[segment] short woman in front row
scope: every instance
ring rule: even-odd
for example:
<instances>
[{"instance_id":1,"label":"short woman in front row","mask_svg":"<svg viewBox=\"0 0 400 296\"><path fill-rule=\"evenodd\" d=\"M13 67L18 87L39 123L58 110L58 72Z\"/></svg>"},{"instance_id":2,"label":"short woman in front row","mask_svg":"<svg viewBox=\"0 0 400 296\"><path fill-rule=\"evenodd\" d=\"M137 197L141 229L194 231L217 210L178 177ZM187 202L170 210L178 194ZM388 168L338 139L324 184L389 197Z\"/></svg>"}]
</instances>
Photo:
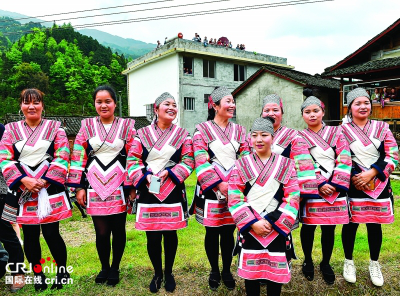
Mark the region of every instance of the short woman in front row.
<instances>
[{"instance_id":1,"label":"short woman in front row","mask_svg":"<svg viewBox=\"0 0 400 296\"><path fill-rule=\"evenodd\" d=\"M301 203L300 216L302 224L300 236L305 259L304 260L302 271L305 277L309 280L313 280L314 276L314 267L312 257L312 251L314 239L314 235L317 225L321 225L321 232L322 260L320 264L320 270L326 283L333 284L335 280L335 275L329 263L333 251L336 225L349 223L346 193L349 187L351 167L351 160L349 146L343 134L341 126L327 126L322 120L325 113L325 108L323 103L316 97L310 95L304 102L301 107L302 116L308 128L299 133L308 145L310 153L314 160L316 165L316 174L319 187L319 198L313 198L303 199Z\"/></svg>"},{"instance_id":2,"label":"short woman in front row","mask_svg":"<svg viewBox=\"0 0 400 296\"><path fill-rule=\"evenodd\" d=\"M389 177L399 161L398 146L388 124L384 122L372 120L368 118L372 111L371 99L364 88L357 88L348 93L347 97L349 122L342 125L344 135L350 146L352 161L352 175L349 191L350 223L342 227L342 240L345 256L343 275L346 281L352 283L356 282L356 271L353 260L353 253L356 234L359 223L366 223L370 253L370 259L369 270L372 283L377 286L382 286L384 281L378 261L382 242L382 231L381 224L389 224L394 222L393 195Z\"/></svg>"},{"instance_id":3,"label":"short woman in front row","mask_svg":"<svg viewBox=\"0 0 400 296\"><path fill-rule=\"evenodd\" d=\"M294 161L271 151L274 132L272 118L257 118L253 124L251 131L251 142L255 152L236 161L229 180L228 199L229 209L239 231L238 254L238 275L245 279L246 295L251 296L260 296L260 280L267 280L267 295L271 296L280 295L282 284L289 282L291 277L289 263L292 255L290 250L287 246L287 237L290 233L297 216L299 205L300 193Z\"/></svg>"},{"instance_id":4,"label":"short woman in front row","mask_svg":"<svg viewBox=\"0 0 400 296\"><path fill-rule=\"evenodd\" d=\"M206 227L205 244L205 249L211 268L209 279L209 286L211 290L215 290L220 286L221 276L219 268L219 245L221 249L223 266L222 271L222 279L226 287L231 290L236 286L230 270L234 245L234 239L233 235L235 228L234 222L227 206L227 192L229 176L236 160L240 155L249 154L249 148L247 144L245 128L228 120L233 117L236 106L232 95L226 87L218 87L210 94L208 107L209 111L208 120L196 126L193 142L198 183L196 188L195 197L190 211L196 213L196 220Z\"/></svg>"},{"instance_id":5,"label":"short woman in front row","mask_svg":"<svg viewBox=\"0 0 400 296\"><path fill-rule=\"evenodd\" d=\"M45 240L58 267L57 282L52 285L51 289L62 289L70 275L66 270L67 256L67 251L65 243L59 232L59 221L71 217L72 211L64 186L68 168L70 150L68 140L65 132L58 121L43 119L44 106L43 93L37 89L26 89L21 92L20 99L20 107L25 119L7 124L1 143L0 154L1 169L9 189L6 199L2 219L15 223L22 224L24 236L24 248L26 257L33 267L41 265L42 256L40 242L40 232L42 231ZM41 291L47 289L44 272L34 271L35 279L35 291Z\"/></svg>"},{"instance_id":6,"label":"short woman in front row","mask_svg":"<svg viewBox=\"0 0 400 296\"><path fill-rule=\"evenodd\" d=\"M75 140L68 180L68 185L77 189L76 198L81 205L87 207L87 213L92 216L96 234L96 247L102 268L95 279L96 283L106 283L110 286L115 286L119 281L119 267L126 243L126 234L125 229L127 210L127 201L129 193L129 188L124 191L123 186L130 186L125 182L126 170L126 158L136 133L133 120L113 116L116 106L116 94L112 87L104 85L98 87L93 94L93 99L98 117L84 119L80 130ZM110 267L110 256L111 248L110 239L112 233L112 263Z\"/></svg>"},{"instance_id":7,"label":"short woman in front row","mask_svg":"<svg viewBox=\"0 0 400 296\"><path fill-rule=\"evenodd\" d=\"M146 231L148 253L154 269L154 276L149 287L151 292L156 293L160 288L163 277L162 264L162 250L161 241L164 236L165 271L164 271L166 292L171 292L175 290L176 285L172 271L178 244L177 230L186 227L188 218L186 193L184 181L189 177L194 168L194 163L192 141L188 131L173 124L173 120L177 117L178 110L176 102L173 96L166 92L156 99L154 106L156 117L155 121L149 126L139 129L133 145L128 157L128 170L129 178L139 192L137 199L136 229ZM157 188L153 187L156 181L160 182L159 194ZM159 177L158 181L153 177Z\"/></svg>"}]
</instances>

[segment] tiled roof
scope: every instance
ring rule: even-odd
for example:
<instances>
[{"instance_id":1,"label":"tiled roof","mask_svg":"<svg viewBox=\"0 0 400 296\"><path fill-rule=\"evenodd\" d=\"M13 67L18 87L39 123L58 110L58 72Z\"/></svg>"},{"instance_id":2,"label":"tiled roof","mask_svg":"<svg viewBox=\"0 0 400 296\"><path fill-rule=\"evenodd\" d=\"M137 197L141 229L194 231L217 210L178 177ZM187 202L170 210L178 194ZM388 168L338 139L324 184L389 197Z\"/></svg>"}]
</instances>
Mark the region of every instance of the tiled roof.
<instances>
[{"instance_id":1,"label":"tiled roof","mask_svg":"<svg viewBox=\"0 0 400 296\"><path fill-rule=\"evenodd\" d=\"M266 72L271 74L301 85L304 86L310 86L327 88L336 89L340 89L340 83L338 80L325 78L321 77L319 74L313 75L298 71L276 67L268 66L263 66L233 91L232 94L235 95L241 91L244 87L256 78L261 74Z\"/></svg>"},{"instance_id":2,"label":"tiled roof","mask_svg":"<svg viewBox=\"0 0 400 296\"><path fill-rule=\"evenodd\" d=\"M330 72L326 72L322 73L322 76L329 77L336 77L345 75L350 74L363 73L376 70L385 69L385 70L393 68L400 68L400 57L395 58L389 58L378 60L368 61L368 62L343 68L339 68Z\"/></svg>"},{"instance_id":3,"label":"tiled roof","mask_svg":"<svg viewBox=\"0 0 400 296\"><path fill-rule=\"evenodd\" d=\"M81 126L81 121L86 118L93 117L91 116L47 116L44 118L53 120L60 121L66 132L68 136L76 136ZM150 124L146 117L123 117L126 118L131 118L135 120L135 128L137 129L141 128ZM18 114L6 114L4 120L4 124L11 122L22 120Z\"/></svg>"},{"instance_id":4,"label":"tiled roof","mask_svg":"<svg viewBox=\"0 0 400 296\"><path fill-rule=\"evenodd\" d=\"M322 74L327 74L328 71L334 70L341 66L341 65L360 53L373 44L391 31L393 30L400 25L400 18L399 18L391 25L383 31L374 37L354 52L349 55L334 65L326 68L324 73Z\"/></svg>"}]
</instances>

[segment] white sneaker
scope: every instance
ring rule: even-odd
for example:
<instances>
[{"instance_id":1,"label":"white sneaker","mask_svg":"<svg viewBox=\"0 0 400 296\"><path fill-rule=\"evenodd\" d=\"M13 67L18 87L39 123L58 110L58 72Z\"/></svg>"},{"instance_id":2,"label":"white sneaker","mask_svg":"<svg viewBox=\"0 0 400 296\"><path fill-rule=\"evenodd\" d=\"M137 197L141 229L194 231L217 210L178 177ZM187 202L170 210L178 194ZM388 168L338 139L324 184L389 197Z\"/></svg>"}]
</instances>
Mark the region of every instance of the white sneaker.
<instances>
[{"instance_id":1,"label":"white sneaker","mask_svg":"<svg viewBox=\"0 0 400 296\"><path fill-rule=\"evenodd\" d=\"M343 272L343 276L346 281L350 283L355 283L356 281L356 269L354 263L354 261L352 260L345 259L344 263Z\"/></svg>"},{"instance_id":2,"label":"white sneaker","mask_svg":"<svg viewBox=\"0 0 400 296\"><path fill-rule=\"evenodd\" d=\"M370 276L372 283L376 286L380 287L383 285L384 281L383 276L381 272L380 265L378 261L374 261L370 260L369 270L370 272Z\"/></svg>"}]
</instances>

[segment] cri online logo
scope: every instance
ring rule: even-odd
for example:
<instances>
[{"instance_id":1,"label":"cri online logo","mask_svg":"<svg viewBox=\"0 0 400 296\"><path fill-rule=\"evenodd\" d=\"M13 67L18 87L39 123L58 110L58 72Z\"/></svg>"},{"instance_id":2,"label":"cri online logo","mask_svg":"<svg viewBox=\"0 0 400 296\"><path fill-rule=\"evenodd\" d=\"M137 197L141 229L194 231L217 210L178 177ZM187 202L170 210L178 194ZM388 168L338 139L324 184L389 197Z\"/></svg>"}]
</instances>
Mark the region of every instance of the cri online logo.
<instances>
[{"instance_id":1,"label":"cri online logo","mask_svg":"<svg viewBox=\"0 0 400 296\"><path fill-rule=\"evenodd\" d=\"M42 273L40 272L51 273L65 272L72 273L73 271L73 267L71 266L66 267L60 266L62 267L58 268L56 261L51 259L51 257L47 257L46 259L42 258L40 260L40 264L36 264L33 268L31 262L27 267L25 263L17 263L16 265L16 269L20 268L21 266L21 270L25 273L30 273L34 270L34 273ZM10 268L10 267L14 265L13 263L8 263L6 266L6 271L8 272L12 272ZM51 262L51 266L41 266L47 262Z\"/></svg>"}]
</instances>

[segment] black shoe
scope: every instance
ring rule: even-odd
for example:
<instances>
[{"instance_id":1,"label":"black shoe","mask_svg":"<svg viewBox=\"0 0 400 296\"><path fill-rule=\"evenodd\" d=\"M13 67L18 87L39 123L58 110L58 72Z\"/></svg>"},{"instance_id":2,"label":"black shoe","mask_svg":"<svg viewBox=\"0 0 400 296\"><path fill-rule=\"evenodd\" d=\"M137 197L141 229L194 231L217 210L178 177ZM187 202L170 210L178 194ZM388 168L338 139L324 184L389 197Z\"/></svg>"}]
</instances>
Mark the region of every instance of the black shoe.
<instances>
[{"instance_id":1,"label":"black shoe","mask_svg":"<svg viewBox=\"0 0 400 296\"><path fill-rule=\"evenodd\" d=\"M303 262L302 271L307 280L312 281L314 278L314 266L312 262L310 263Z\"/></svg>"},{"instance_id":2,"label":"black shoe","mask_svg":"<svg viewBox=\"0 0 400 296\"><path fill-rule=\"evenodd\" d=\"M159 275L154 275L154 276L149 286L150 291L153 293L157 293L160 288L161 288L161 284L163 279L163 277Z\"/></svg>"},{"instance_id":3,"label":"black shoe","mask_svg":"<svg viewBox=\"0 0 400 296\"><path fill-rule=\"evenodd\" d=\"M63 289L63 284L67 284L70 277L69 273L67 272L63 273L57 273L56 278L56 280L51 287L51 290L59 290Z\"/></svg>"},{"instance_id":4,"label":"black shoe","mask_svg":"<svg viewBox=\"0 0 400 296\"><path fill-rule=\"evenodd\" d=\"M47 285L45 281L46 278L43 272L42 273L36 274L34 274L34 285L35 291L40 292L41 292L47 289L48 286ZM36 281L35 279L36 277Z\"/></svg>"},{"instance_id":5,"label":"black shoe","mask_svg":"<svg viewBox=\"0 0 400 296\"><path fill-rule=\"evenodd\" d=\"M95 279L95 283L99 284L103 284L107 281L110 269L102 269L96 277Z\"/></svg>"},{"instance_id":6,"label":"black shoe","mask_svg":"<svg viewBox=\"0 0 400 296\"><path fill-rule=\"evenodd\" d=\"M173 292L175 290L176 286L176 283L173 274L168 274L170 275L165 275L165 284L164 282L165 290L168 292Z\"/></svg>"},{"instance_id":7,"label":"black shoe","mask_svg":"<svg viewBox=\"0 0 400 296\"><path fill-rule=\"evenodd\" d=\"M216 291L220 284L221 278L221 276L219 272L210 272L209 277L209 286L212 291Z\"/></svg>"},{"instance_id":8,"label":"black shoe","mask_svg":"<svg viewBox=\"0 0 400 296\"><path fill-rule=\"evenodd\" d=\"M329 285L330 285L334 284L335 280L335 276L334 272L332 268L329 264L324 264L323 266L321 262L320 266L320 270L323 276L325 282Z\"/></svg>"},{"instance_id":9,"label":"black shoe","mask_svg":"<svg viewBox=\"0 0 400 296\"><path fill-rule=\"evenodd\" d=\"M235 287L235 281L231 273L230 272L226 273L222 272L222 280L224 284L228 290L233 290Z\"/></svg>"},{"instance_id":10,"label":"black shoe","mask_svg":"<svg viewBox=\"0 0 400 296\"><path fill-rule=\"evenodd\" d=\"M107 286L111 286L113 287L119 283L119 270L115 268L111 267L108 275L107 282Z\"/></svg>"}]
</instances>

